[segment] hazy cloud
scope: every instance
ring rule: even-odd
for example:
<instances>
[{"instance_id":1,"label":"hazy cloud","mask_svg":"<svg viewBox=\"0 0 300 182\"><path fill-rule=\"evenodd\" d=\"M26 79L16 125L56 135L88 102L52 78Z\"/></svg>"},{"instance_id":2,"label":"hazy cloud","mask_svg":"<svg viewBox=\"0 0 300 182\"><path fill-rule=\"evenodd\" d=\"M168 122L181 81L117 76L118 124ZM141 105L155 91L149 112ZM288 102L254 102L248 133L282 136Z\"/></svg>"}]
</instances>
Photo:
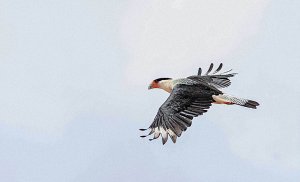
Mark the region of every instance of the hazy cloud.
<instances>
[{"instance_id":1,"label":"hazy cloud","mask_svg":"<svg viewBox=\"0 0 300 182\"><path fill-rule=\"evenodd\" d=\"M174 0L162 1L158 0L150 1L142 1L132 0L123 19L122 26L122 30L123 40L131 60L127 67L128 79L140 83L158 76L165 76L177 74L182 76L185 71L192 67L202 65L213 60L222 60L231 55L232 51L238 46L241 41L256 33L259 26L261 17L269 0L243 1L236 0L222 1L214 0L210 1ZM169 67L173 69L165 69Z\"/></svg>"}]
</instances>

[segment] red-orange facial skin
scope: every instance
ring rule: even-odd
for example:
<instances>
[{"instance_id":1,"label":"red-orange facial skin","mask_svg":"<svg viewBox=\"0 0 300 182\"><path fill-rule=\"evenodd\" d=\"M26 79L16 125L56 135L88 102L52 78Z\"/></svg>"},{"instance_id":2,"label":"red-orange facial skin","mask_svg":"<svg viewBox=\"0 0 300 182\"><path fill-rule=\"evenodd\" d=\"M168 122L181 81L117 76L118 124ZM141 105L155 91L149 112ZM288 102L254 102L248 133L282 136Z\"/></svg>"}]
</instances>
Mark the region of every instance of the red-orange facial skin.
<instances>
[{"instance_id":1,"label":"red-orange facial skin","mask_svg":"<svg viewBox=\"0 0 300 182\"><path fill-rule=\"evenodd\" d=\"M159 88L158 82L153 81L151 84L151 88L153 89L154 88Z\"/></svg>"}]
</instances>

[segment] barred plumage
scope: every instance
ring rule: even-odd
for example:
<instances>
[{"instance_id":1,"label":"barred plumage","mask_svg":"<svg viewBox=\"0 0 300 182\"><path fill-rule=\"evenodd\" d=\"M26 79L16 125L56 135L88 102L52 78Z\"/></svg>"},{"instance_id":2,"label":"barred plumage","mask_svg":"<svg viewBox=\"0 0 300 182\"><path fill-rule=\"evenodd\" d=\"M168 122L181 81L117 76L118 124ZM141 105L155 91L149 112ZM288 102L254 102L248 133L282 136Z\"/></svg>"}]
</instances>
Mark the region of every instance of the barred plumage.
<instances>
[{"instance_id":1,"label":"barred plumage","mask_svg":"<svg viewBox=\"0 0 300 182\"><path fill-rule=\"evenodd\" d=\"M140 137L145 137L153 134L153 138L149 141L156 139L160 136L162 137L162 143L165 144L170 136L171 140L175 143L178 137L182 136L182 132L187 130L187 128L191 126L193 118L203 114L209 109L212 103L227 104L234 104L255 109L259 104L254 101L231 96L224 93L218 89L228 87L231 83L230 78L237 74L235 73L229 73L231 70L226 71L222 73L219 73L224 65L221 63L216 70L212 72L214 64L211 64L205 75L201 75L203 70L199 67L198 75L190 76L186 78L176 79L174 80L170 78L160 78L155 80L149 85L149 89L156 88L160 88L172 94L166 100L159 109L152 123L148 129L140 129L143 131L150 130L149 134Z\"/></svg>"}]
</instances>

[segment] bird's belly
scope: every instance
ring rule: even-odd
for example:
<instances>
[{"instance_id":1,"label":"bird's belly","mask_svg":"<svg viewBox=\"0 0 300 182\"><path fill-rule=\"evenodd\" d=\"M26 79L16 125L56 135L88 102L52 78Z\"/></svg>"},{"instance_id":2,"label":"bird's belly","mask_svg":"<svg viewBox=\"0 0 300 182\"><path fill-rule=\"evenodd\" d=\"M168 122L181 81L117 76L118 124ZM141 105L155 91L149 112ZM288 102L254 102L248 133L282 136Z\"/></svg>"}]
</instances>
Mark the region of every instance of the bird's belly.
<instances>
[{"instance_id":1,"label":"bird's belly","mask_svg":"<svg viewBox=\"0 0 300 182\"><path fill-rule=\"evenodd\" d=\"M232 102L223 98L218 96L219 95L213 95L212 98L213 98L215 102L212 103L216 104L232 104Z\"/></svg>"}]
</instances>

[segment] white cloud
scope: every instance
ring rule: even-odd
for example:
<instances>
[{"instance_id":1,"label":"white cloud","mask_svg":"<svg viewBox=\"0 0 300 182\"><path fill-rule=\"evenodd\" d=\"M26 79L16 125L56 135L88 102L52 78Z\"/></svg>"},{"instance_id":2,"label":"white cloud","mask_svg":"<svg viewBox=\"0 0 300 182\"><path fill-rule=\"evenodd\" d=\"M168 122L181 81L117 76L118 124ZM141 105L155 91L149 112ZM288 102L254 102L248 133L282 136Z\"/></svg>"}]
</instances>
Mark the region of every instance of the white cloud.
<instances>
[{"instance_id":1,"label":"white cloud","mask_svg":"<svg viewBox=\"0 0 300 182\"><path fill-rule=\"evenodd\" d=\"M158 0L148 1L144 1L132 0L124 17L122 23L122 35L125 47L128 51L131 61L128 66L127 72L128 78L131 82L141 83L159 76L177 75L193 67L206 64L212 60L222 60L231 55L232 51L238 46L240 42L257 32L263 11L267 4L268 0L245 1L235 0L217 1L219 0L205 1L181 0L172 0L162 1ZM169 67L173 69L164 70Z\"/></svg>"}]
</instances>

